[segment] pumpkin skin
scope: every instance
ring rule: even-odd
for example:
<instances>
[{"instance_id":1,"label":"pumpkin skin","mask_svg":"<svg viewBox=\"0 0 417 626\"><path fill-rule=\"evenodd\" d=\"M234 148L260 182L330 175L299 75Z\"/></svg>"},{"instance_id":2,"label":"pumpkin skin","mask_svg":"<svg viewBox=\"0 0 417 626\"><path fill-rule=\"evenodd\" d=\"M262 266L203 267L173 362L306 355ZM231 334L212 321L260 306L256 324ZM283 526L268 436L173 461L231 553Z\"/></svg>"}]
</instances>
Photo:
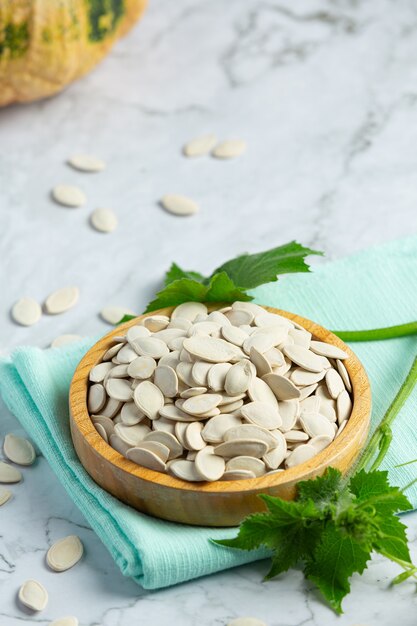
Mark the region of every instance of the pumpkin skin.
<instances>
[{"instance_id":1,"label":"pumpkin skin","mask_svg":"<svg viewBox=\"0 0 417 626\"><path fill-rule=\"evenodd\" d=\"M0 107L15 102L31 101L49 96L58 92L71 82L90 71L108 52L117 39L125 34L140 16L145 8L147 0L0 0Z\"/></svg>"}]
</instances>

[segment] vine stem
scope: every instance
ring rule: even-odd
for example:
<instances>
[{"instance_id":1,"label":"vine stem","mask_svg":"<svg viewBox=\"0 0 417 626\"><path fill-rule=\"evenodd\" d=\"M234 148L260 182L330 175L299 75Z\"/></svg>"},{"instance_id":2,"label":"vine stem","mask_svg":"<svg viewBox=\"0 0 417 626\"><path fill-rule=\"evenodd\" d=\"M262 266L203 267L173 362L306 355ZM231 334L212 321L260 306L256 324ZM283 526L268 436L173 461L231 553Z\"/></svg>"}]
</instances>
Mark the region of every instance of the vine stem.
<instances>
[{"instance_id":1,"label":"vine stem","mask_svg":"<svg viewBox=\"0 0 417 626\"><path fill-rule=\"evenodd\" d=\"M366 469L368 465L377 453L379 451L378 455L372 465L371 470L377 469L387 453L392 436L391 429L391 425L413 390L417 382L417 357L415 357L411 368L405 380L401 386L396 396L386 412L384 417L372 436L366 448L365 452L359 461L355 469L358 471L362 469Z\"/></svg>"},{"instance_id":2,"label":"vine stem","mask_svg":"<svg viewBox=\"0 0 417 626\"><path fill-rule=\"evenodd\" d=\"M382 328L374 329L353 331L349 330L333 330L332 332L345 342L359 342L383 340L402 337L406 336L417 335L417 320L409 323Z\"/></svg>"}]
</instances>

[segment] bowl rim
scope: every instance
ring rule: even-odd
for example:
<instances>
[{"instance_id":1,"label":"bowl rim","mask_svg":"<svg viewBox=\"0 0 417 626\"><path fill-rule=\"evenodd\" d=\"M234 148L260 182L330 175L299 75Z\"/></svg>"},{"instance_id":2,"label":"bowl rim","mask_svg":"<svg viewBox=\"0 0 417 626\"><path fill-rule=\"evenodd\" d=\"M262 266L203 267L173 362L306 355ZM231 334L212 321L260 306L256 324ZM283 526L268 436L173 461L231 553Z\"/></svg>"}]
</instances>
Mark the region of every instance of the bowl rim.
<instances>
[{"instance_id":1,"label":"bowl rim","mask_svg":"<svg viewBox=\"0 0 417 626\"><path fill-rule=\"evenodd\" d=\"M105 351L115 343L113 338L125 333L129 328L145 318L154 315L170 315L176 306L167 307L143 314L118 326L98 340L87 352L77 366L70 385L69 402L72 425L78 428L96 454L119 470L144 481L179 491L204 492L209 494L256 493L265 488L285 486L324 472L339 456L355 436L355 430L360 426L364 434L360 443L364 444L369 428L372 404L370 383L364 368L358 357L341 339L324 327L306 318L287 311L264 305L259 305L268 312L278 314L304 327L317 339L336 346L347 352L349 356L344 362L352 383L353 404L352 411L347 424L342 432L330 445L306 462L280 472L249 479L207 482L188 482L167 474L140 466L124 457L107 443L95 429L87 408L88 375L91 368L98 363ZM210 311L217 310L231 303L205 303Z\"/></svg>"}]
</instances>

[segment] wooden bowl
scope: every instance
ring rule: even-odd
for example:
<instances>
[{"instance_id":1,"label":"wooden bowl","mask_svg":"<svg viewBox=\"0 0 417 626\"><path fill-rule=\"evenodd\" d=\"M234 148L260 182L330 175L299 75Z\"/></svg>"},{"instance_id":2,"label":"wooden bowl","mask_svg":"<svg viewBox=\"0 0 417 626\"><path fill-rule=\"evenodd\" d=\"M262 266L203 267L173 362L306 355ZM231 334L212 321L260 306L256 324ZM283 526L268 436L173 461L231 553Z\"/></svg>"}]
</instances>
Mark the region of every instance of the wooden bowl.
<instances>
[{"instance_id":1,"label":"wooden bowl","mask_svg":"<svg viewBox=\"0 0 417 626\"><path fill-rule=\"evenodd\" d=\"M190 483L165 474L142 467L125 458L104 441L97 432L89 416L86 403L89 373L91 368L100 361L103 354L114 342L112 337L126 333L127 329L146 316L141 316L114 329L92 347L78 365L71 384L69 400L72 439L81 462L88 473L99 485L118 499L144 513L171 521L195 525L224 527L238 525L246 515L265 509L258 494L264 493L290 500L295 497L297 482L321 475L329 465L345 472L350 468L365 443L369 428L371 408L371 394L369 382L363 366L353 352L334 334L309 320L290 313L265 306L266 311L280 314L301 325L313 334L316 339L336 345L346 351L350 356L344 362L351 378L353 393L353 410L346 427L339 437L325 449L307 462L279 473L252 479L206 483ZM153 314L170 315L174 306L153 312ZM208 309L213 310L223 305L210 305Z\"/></svg>"}]
</instances>

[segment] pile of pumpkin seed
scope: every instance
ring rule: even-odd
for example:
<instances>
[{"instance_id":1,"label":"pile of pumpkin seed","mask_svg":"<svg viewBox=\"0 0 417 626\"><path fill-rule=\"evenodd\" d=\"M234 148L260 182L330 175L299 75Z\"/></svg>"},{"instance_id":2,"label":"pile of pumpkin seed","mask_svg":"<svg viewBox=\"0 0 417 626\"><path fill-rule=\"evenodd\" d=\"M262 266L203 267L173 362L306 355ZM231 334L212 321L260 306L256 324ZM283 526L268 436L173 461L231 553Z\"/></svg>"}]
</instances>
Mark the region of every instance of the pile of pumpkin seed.
<instances>
[{"instance_id":1,"label":"pile of pumpkin seed","mask_svg":"<svg viewBox=\"0 0 417 626\"><path fill-rule=\"evenodd\" d=\"M338 347L317 340L300 325L250 302L235 302L230 306L210 312L203 303L189 302L178 305L170 316L150 315L128 329L126 335L114 337L114 344L104 354L101 362L92 368L89 375L88 410L97 431L119 453L139 465L189 481L237 480L257 477L291 468L309 460L329 445L344 429L352 411L351 384L344 362L348 355Z\"/></svg>"}]
</instances>

